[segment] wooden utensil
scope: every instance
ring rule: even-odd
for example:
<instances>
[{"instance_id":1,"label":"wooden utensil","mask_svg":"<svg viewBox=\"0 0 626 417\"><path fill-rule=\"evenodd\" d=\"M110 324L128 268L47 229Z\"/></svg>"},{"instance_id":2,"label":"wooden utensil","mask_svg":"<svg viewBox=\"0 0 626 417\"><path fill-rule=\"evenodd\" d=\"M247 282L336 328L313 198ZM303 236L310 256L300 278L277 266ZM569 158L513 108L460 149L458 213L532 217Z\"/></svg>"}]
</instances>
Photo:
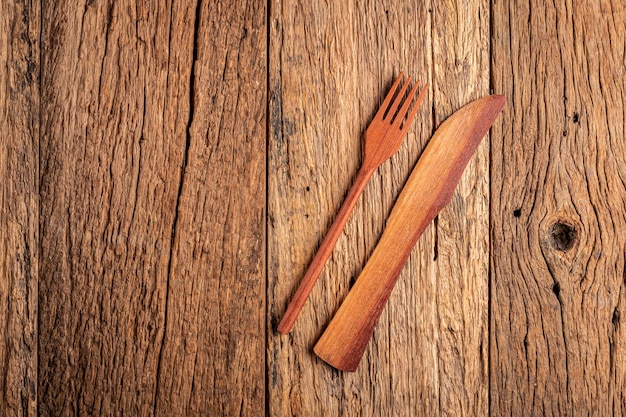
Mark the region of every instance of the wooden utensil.
<instances>
[{"instance_id":1,"label":"wooden utensil","mask_svg":"<svg viewBox=\"0 0 626 417\"><path fill-rule=\"evenodd\" d=\"M354 371L357 367L395 283L412 249L425 228L437 214L450 200L465 166L506 102L505 97L500 95L492 95L472 102L456 112L438 128L412 172L389 217L381 239L353 287L314 348L314 352L331 366L341 370Z\"/></svg>"},{"instance_id":2,"label":"wooden utensil","mask_svg":"<svg viewBox=\"0 0 626 417\"><path fill-rule=\"evenodd\" d=\"M409 76L396 96L398 86L403 76L402 71L394 82L378 111L365 133L365 150L364 160L352 187L334 221L309 267L290 303L278 327L278 331L283 334L287 334L293 326L298 315L310 293L335 245L345 225L351 212L373 173L381 164L397 152L414 118L426 92L426 85L421 91L410 110L409 108L418 89L419 81L414 85L403 102L404 96L411 79ZM397 110L401 102L403 107Z\"/></svg>"}]
</instances>

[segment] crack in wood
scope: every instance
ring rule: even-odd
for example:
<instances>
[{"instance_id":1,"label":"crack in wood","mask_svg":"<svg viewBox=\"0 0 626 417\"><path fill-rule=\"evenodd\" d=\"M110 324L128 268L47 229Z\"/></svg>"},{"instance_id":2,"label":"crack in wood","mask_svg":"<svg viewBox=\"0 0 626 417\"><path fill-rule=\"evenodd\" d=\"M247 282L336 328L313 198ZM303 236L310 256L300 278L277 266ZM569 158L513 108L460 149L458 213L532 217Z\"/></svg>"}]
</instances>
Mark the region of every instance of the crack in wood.
<instances>
[{"instance_id":1,"label":"crack in wood","mask_svg":"<svg viewBox=\"0 0 626 417\"><path fill-rule=\"evenodd\" d=\"M198 59L198 36L200 24L200 20L201 0L196 0L195 13L193 32L193 43L192 58L189 82L189 114L187 124L185 146L181 165L178 190L175 204L175 208L170 244L170 250L167 271L167 278L166 282L163 333L156 368L155 389L154 416L158 416L158 403L161 378L162 376L162 360L166 341L168 318L169 313L168 308L172 269L172 261L176 248L177 229L182 196L186 174L186 170L189 158L189 152L191 145L192 130L191 130L194 119L196 94L197 93L195 84L196 72L196 63Z\"/></svg>"}]
</instances>

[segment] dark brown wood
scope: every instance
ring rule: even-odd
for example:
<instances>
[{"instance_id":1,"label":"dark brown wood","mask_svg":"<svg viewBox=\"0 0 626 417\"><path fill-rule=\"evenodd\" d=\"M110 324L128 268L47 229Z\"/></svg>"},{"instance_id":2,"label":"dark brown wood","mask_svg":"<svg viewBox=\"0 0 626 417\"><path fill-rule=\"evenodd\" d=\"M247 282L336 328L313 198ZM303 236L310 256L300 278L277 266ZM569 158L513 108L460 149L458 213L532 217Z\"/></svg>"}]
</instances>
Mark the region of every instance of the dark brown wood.
<instances>
[{"instance_id":1,"label":"dark brown wood","mask_svg":"<svg viewBox=\"0 0 626 417\"><path fill-rule=\"evenodd\" d=\"M558 416L621 416L626 414L626 327L624 323L626 304L626 132L625 97L626 5L623 1L569 2L548 2L533 0L529 2L493 1L492 78L495 89L509 97L509 110L493 127L491 183L492 278L491 283L490 398L491 415Z\"/></svg>"},{"instance_id":2,"label":"dark brown wood","mask_svg":"<svg viewBox=\"0 0 626 417\"><path fill-rule=\"evenodd\" d=\"M71 0L45 4L43 9L42 52L41 217L40 325L39 402L42 415L111 415L118 414L153 415L164 334L166 302L181 178L185 162L187 127L190 116L190 75L192 67L195 5L189 2L173 6L162 2L159 8L137 7L131 2L94 2L83 4Z\"/></svg>"},{"instance_id":3,"label":"dark brown wood","mask_svg":"<svg viewBox=\"0 0 626 417\"><path fill-rule=\"evenodd\" d=\"M265 73L266 35L264 2L249 3L200 1L164 2L115 1L79 2L70 0L46 3L42 15L41 245L39 400L41 415L258 415L264 404L264 319Z\"/></svg>"},{"instance_id":4,"label":"dark brown wood","mask_svg":"<svg viewBox=\"0 0 626 417\"><path fill-rule=\"evenodd\" d=\"M418 111L425 94L427 86L423 88L418 96L413 100L420 85L419 80L409 91L410 75L399 89L399 84L403 77L401 72L394 82L365 133L365 148L363 162L349 191L337 215L306 272L289 304L277 329L281 333L285 334L289 333L297 318L344 228L355 205L369 180L376 169L398 151Z\"/></svg>"},{"instance_id":5,"label":"dark brown wood","mask_svg":"<svg viewBox=\"0 0 626 417\"><path fill-rule=\"evenodd\" d=\"M36 1L28 2L8 0L0 2L0 417L26 416L35 417L37 413L37 302L39 257L38 234L38 208L39 192L38 164L39 112L39 63L40 3Z\"/></svg>"},{"instance_id":6,"label":"dark brown wood","mask_svg":"<svg viewBox=\"0 0 626 417\"><path fill-rule=\"evenodd\" d=\"M461 108L439 126L423 153L397 200L387 221L385 230L371 257L350 292L315 346L314 352L332 366L341 370L352 371L356 369L394 286L412 250L427 226L451 199L465 167L498 114L503 110L506 101L503 96L493 95L475 101Z\"/></svg>"}]
</instances>

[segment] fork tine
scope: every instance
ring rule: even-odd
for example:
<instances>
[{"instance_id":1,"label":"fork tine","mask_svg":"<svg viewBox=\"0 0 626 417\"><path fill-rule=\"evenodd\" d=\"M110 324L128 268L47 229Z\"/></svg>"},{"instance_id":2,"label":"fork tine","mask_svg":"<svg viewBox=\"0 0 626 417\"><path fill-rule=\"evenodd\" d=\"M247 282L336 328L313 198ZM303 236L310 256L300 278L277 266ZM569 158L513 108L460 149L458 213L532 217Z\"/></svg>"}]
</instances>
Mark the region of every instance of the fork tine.
<instances>
[{"instance_id":1,"label":"fork tine","mask_svg":"<svg viewBox=\"0 0 626 417\"><path fill-rule=\"evenodd\" d=\"M375 117L382 120L387 108L388 108L389 104L395 93L400 82L404 75L401 71L398 76L394 82L388 93L380 107Z\"/></svg>"},{"instance_id":2,"label":"fork tine","mask_svg":"<svg viewBox=\"0 0 626 417\"><path fill-rule=\"evenodd\" d=\"M387 111L387 116L383 119L389 119L390 123L394 120L394 115L396 114L396 110L402 100L404 94L411 80L411 76L409 76L403 85L400 91L391 105L388 112Z\"/></svg>"},{"instance_id":3,"label":"fork tine","mask_svg":"<svg viewBox=\"0 0 626 417\"><path fill-rule=\"evenodd\" d=\"M427 90L428 84L427 82L423 87L414 104L409 115L408 115L404 124L401 130L401 136L404 137L408 130L419 108L421 103L425 96ZM419 80L418 82L417 84L419 84Z\"/></svg>"},{"instance_id":4,"label":"fork tine","mask_svg":"<svg viewBox=\"0 0 626 417\"><path fill-rule=\"evenodd\" d=\"M407 97L399 111L396 117L392 123L393 126L399 129L401 124L405 117L408 109L419 86L419 81L413 87L409 93Z\"/></svg>"}]
</instances>

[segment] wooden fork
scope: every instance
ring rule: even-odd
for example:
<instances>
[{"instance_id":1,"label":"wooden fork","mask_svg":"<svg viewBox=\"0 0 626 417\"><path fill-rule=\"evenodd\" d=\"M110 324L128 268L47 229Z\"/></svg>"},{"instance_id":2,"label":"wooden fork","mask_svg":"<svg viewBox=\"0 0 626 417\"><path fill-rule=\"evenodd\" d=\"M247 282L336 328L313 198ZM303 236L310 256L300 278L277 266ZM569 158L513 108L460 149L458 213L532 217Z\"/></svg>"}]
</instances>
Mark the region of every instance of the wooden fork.
<instances>
[{"instance_id":1,"label":"wooden fork","mask_svg":"<svg viewBox=\"0 0 626 417\"><path fill-rule=\"evenodd\" d=\"M365 133L365 146L364 159L353 185L327 234L317 252L291 301L278 327L278 331L283 334L289 333L298 315L310 293L335 245L358 199L375 170L385 161L398 151L424 97L427 85L426 84L415 100L413 107L409 110L419 86L419 80L413 87L403 101L404 96L411 79L410 75L398 93L396 93L403 75L402 71L395 81Z\"/></svg>"}]
</instances>

